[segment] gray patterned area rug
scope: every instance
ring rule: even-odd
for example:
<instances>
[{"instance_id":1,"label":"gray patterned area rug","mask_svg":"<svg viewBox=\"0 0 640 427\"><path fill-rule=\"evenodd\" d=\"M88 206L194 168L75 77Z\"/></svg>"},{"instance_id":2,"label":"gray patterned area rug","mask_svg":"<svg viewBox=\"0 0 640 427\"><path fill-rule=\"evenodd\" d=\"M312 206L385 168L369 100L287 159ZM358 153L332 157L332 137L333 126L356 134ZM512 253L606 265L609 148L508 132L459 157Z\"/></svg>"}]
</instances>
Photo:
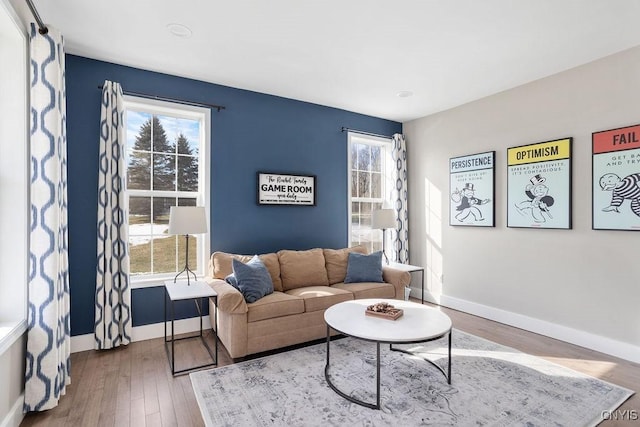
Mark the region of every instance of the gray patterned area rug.
<instances>
[{"instance_id":1,"label":"gray patterned area rug","mask_svg":"<svg viewBox=\"0 0 640 427\"><path fill-rule=\"evenodd\" d=\"M203 417L207 426L405 426L422 425L455 426L586 426L598 424L602 419L602 411L615 409L632 395L632 391L577 372L518 351L460 331L453 330L452 385L448 384L442 373L428 363L413 356L388 350L388 345L381 345L381 410L373 410L351 403L331 390L325 380L326 343L306 347L228 366L190 374L193 387ZM331 342L331 378L335 385L359 399L375 403L375 344L351 338L342 338ZM416 350L445 368L447 361L447 339L424 344L399 346L403 348Z\"/></svg>"}]
</instances>

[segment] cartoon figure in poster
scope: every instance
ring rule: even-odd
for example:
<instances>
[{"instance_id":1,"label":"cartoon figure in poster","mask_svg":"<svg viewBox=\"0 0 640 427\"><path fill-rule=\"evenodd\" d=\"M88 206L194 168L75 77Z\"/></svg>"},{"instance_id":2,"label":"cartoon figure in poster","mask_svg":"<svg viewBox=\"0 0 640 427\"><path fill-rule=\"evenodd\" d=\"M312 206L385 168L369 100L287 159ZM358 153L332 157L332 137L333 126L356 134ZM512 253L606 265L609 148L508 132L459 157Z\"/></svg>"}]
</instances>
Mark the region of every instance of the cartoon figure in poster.
<instances>
[{"instance_id":1,"label":"cartoon figure in poster","mask_svg":"<svg viewBox=\"0 0 640 427\"><path fill-rule=\"evenodd\" d=\"M607 173L602 176L599 181L600 186L603 191L612 191L612 198L609 206L602 209L605 212L620 212L618 209L626 199L631 201L630 209L635 215L640 216L640 173L631 174L622 179L617 175L613 173Z\"/></svg>"},{"instance_id":2,"label":"cartoon figure in poster","mask_svg":"<svg viewBox=\"0 0 640 427\"><path fill-rule=\"evenodd\" d=\"M543 183L547 180L540 175L536 175L530 179L530 184L527 184L525 188L525 193L528 198L529 199L515 204L515 206L522 215L530 214L535 222L540 223L544 223L548 219L544 216L548 216L550 220L553 218L549 209L554 203L554 198L548 194L549 188Z\"/></svg>"},{"instance_id":3,"label":"cartoon figure in poster","mask_svg":"<svg viewBox=\"0 0 640 427\"><path fill-rule=\"evenodd\" d=\"M451 195L451 200L456 203L459 203L455 210L460 211L454 216L458 221L462 222L471 215L475 221L483 221L484 218L478 206L486 204L490 202L490 199L478 199L475 195L474 185L471 183L466 183L462 191L456 189Z\"/></svg>"}]
</instances>

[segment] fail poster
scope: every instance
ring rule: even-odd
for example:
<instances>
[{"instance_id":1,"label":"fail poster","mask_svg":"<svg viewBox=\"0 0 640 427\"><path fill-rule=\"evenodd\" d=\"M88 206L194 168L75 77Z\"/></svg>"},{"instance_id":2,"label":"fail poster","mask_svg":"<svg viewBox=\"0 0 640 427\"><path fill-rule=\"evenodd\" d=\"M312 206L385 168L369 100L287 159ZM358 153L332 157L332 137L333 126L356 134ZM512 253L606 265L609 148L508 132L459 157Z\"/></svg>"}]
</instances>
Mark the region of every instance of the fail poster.
<instances>
[{"instance_id":1,"label":"fail poster","mask_svg":"<svg viewBox=\"0 0 640 427\"><path fill-rule=\"evenodd\" d=\"M551 141L509 148L507 154L508 174L507 227L513 227L560 229L571 229L571 156L572 138L565 138Z\"/></svg>"},{"instance_id":2,"label":"fail poster","mask_svg":"<svg viewBox=\"0 0 640 427\"><path fill-rule=\"evenodd\" d=\"M593 229L626 230L640 230L640 125L592 133L593 181L592 185L593 197Z\"/></svg>"},{"instance_id":3,"label":"fail poster","mask_svg":"<svg viewBox=\"0 0 640 427\"><path fill-rule=\"evenodd\" d=\"M495 151L483 153L451 158L450 163L450 225L475 226L494 227L494 199Z\"/></svg>"}]
</instances>

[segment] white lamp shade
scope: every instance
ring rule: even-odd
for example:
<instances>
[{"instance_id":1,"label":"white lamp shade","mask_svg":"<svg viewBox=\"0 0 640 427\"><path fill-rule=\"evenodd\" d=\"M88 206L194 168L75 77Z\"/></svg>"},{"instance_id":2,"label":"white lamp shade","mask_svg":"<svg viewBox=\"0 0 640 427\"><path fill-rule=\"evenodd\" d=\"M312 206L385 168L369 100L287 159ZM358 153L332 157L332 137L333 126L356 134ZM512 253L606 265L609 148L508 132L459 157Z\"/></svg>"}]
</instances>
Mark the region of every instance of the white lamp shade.
<instances>
[{"instance_id":1,"label":"white lamp shade","mask_svg":"<svg viewBox=\"0 0 640 427\"><path fill-rule=\"evenodd\" d=\"M170 210L169 229L167 233L181 235L207 233L207 226L206 215L204 207L186 206L172 206Z\"/></svg>"},{"instance_id":2,"label":"white lamp shade","mask_svg":"<svg viewBox=\"0 0 640 427\"><path fill-rule=\"evenodd\" d=\"M372 212L372 229L391 229L396 227L395 213L393 209L380 209Z\"/></svg>"}]
</instances>

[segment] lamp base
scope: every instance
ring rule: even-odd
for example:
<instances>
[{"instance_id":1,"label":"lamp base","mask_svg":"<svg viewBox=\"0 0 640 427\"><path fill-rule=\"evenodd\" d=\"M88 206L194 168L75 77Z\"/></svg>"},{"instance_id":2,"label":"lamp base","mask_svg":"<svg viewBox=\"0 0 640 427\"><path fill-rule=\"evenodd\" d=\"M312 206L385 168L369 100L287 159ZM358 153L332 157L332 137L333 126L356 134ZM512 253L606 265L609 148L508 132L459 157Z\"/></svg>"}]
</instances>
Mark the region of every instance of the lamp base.
<instances>
[{"instance_id":1,"label":"lamp base","mask_svg":"<svg viewBox=\"0 0 640 427\"><path fill-rule=\"evenodd\" d=\"M197 279L197 277L195 273L186 266L185 267L185 268L176 275L174 279L174 283L176 283L177 279L181 274L186 272L187 276L187 285L190 286L190 275L191 273L194 277L194 281L198 280Z\"/></svg>"},{"instance_id":2,"label":"lamp base","mask_svg":"<svg viewBox=\"0 0 640 427\"><path fill-rule=\"evenodd\" d=\"M385 261L387 265L389 264L389 260L387 255L386 252L386 229L382 229L383 235L383 246L382 251Z\"/></svg>"},{"instance_id":3,"label":"lamp base","mask_svg":"<svg viewBox=\"0 0 640 427\"><path fill-rule=\"evenodd\" d=\"M193 271L189 269L188 265L189 253L189 236L187 233L185 236L186 244L185 265L183 269L176 275L174 279L175 284L177 279L182 273L186 272L187 276L187 285L190 286L190 274L193 274L194 278L194 281L198 280L196 275Z\"/></svg>"}]
</instances>

